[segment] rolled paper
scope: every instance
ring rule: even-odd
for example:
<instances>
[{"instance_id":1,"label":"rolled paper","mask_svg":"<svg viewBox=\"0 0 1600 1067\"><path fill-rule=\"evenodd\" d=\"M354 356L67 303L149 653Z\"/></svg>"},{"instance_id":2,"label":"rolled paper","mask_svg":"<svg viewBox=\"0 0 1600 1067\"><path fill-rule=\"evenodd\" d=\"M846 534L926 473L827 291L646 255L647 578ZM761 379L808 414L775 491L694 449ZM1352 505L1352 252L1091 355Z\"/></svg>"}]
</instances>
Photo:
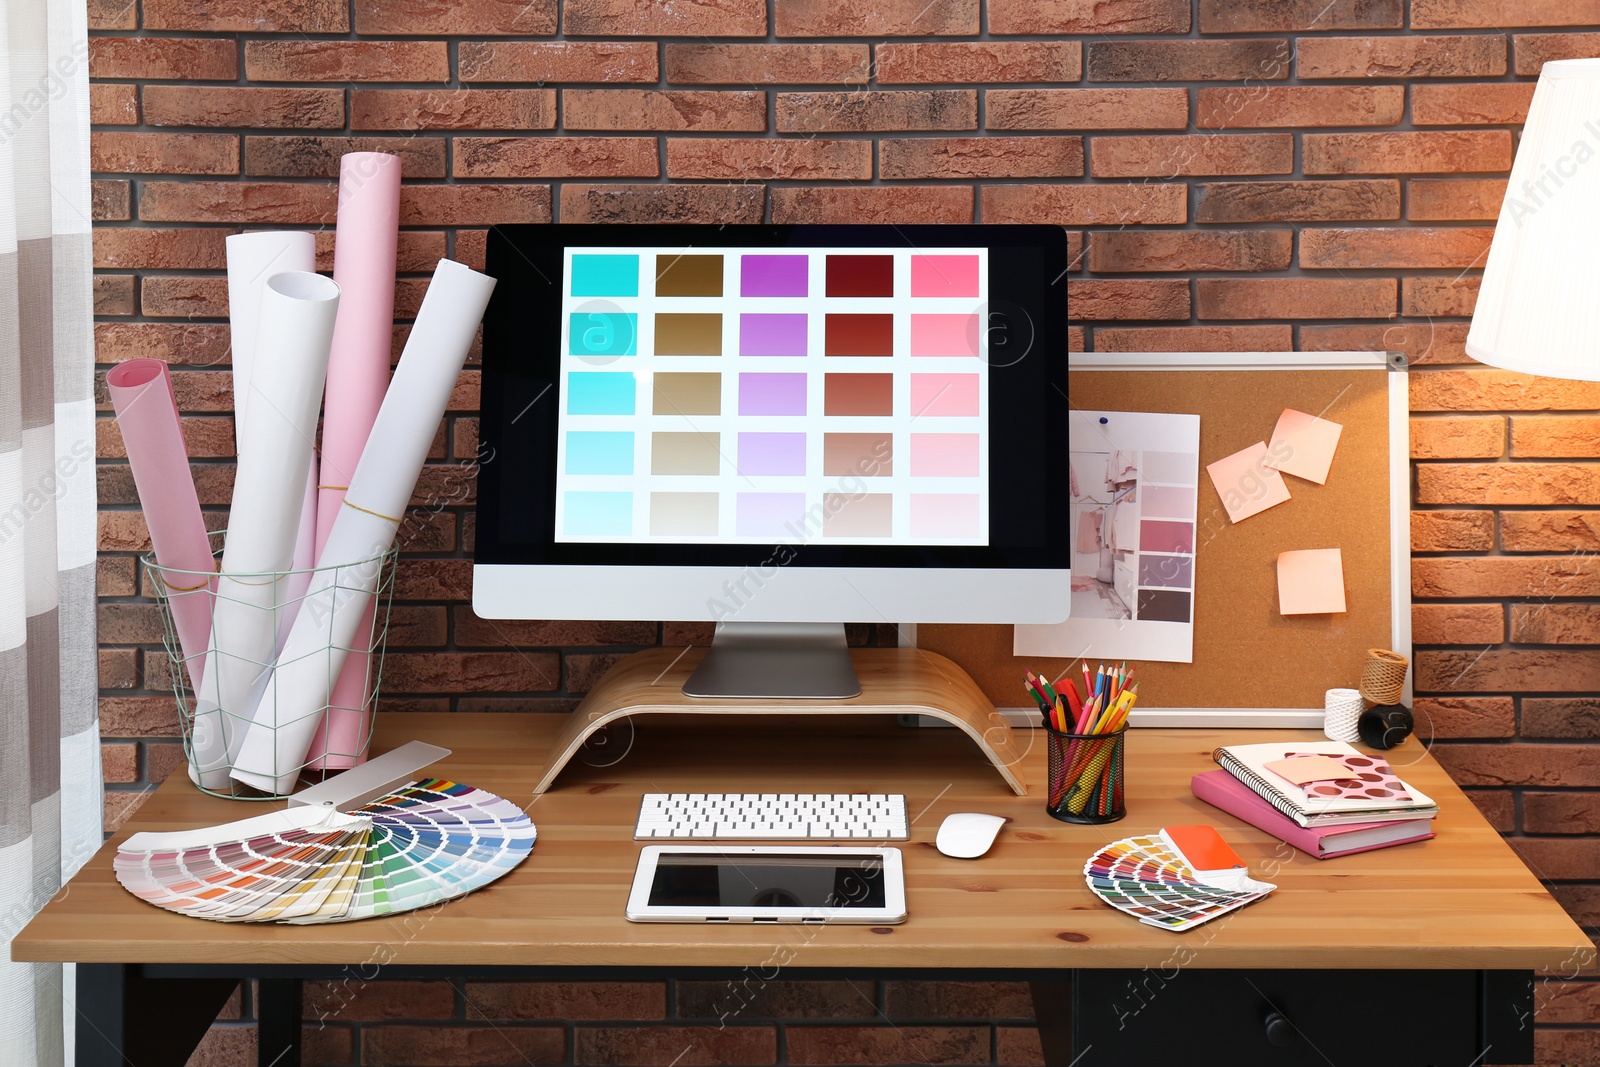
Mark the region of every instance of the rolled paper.
<instances>
[{"instance_id":1,"label":"rolled paper","mask_svg":"<svg viewBox=\"0 0 1600 1067\"><path fill-rule=\"evenodd\" d=\"M342 292L329 366L317 506L316 547L319 554L327 540L389 384L395 284L401 167L399 156L375 152L346 153L341 160L333 277ZM325 720L310 748L308 765L313 769L347 769L359 763L369 729L367 708L370 647L360 647L372 630L370 608L331 694Z\"/></svg>"},{"instance_id":2,"label":"rolled paper","mask_svg":"<svg viewBox=\"0 0 1600 1067\"><path fill-rule=\"evenodd\" d=\"M310 581L310 572L316 557L315 521L317 498L317 458L314 448L309 460L299 525L297 530L291 570L285 580L278 612L278 635L276 648L282 648Z\"/></svg>"},{"instance_id":3,"label":"rolled paper","mask_svg":"<svg viewBox=\"0 0 1600 1067\"><path fill-rule=\"evenodd\" d=\"M251 376L228 534L218 580L203 686L198 690L191 739L191 776L204 788L221 790L229 787L228 768L275 658L277 643L276 611L283 595L284 573L291 567L305 494L305 483L322 395L339 292L335 282L313 273L288 272L272 275L264 288L255 351L261 356Z\"/></svg>"},{"instance_id":4,"label":"rolled paper","mask_svg":"<svg viewBox=\"0 0 1600 1067\"><path fill-rule=\"evenodd\" d=\"M278 273L294 271L310 273L315 271L315 235L302 231L259 231L229 236L225 239L228 285L229 313L236 440L244 441L243 425L251 384L263 292L269 278Z\"/></svg>"},{"instance_id":5,"label":"rolled paper","mask_svg":"<svg viewBox=\"0 0 1600 1067\"><path fill-rule=\"evenodd\" d=\"M235 416L236 451L242 454L245 437L243 429L255 360L262 295L269 278L281 272L316 272L315 240L313 233L302 231L260 231L229 236L225 241L227 266ZM309 462L306 491L314 506L302 508L292 567L298 571L312 568L317 550L315 501L317 469L314 459ZM293 587L282 590L287 602L279 620L286 635L298 594L303 592L307 579L290 579Z\"/></svg>"},{"instance_id":6,"label":"rolled paper","mask_svg":"<svg viewBox=\"0 0 1600 1067\"><path fill-rule=\"evenodd\" d=\"M106 379L158 566L190 574L162 575L165 596L193 690L200 687L211 626L211 574L215 565L193 480L167 365L158 359L140 358L123 362L108 372Z\"/></svg>"},{"instance_id":7,"label":"rolled paper","mask_svg":"<svg viewBox=\"0 0 1600 1067\"><path fill-rule=\"evenodd\" d=\"M273 793L288 793L293 787L337 677L380 577L381 557L393 541L495 283L493 279L450 260L441 260L433 277L314 574L310 589L233 762L233 779Z\"/></svg>"}]
</instances>

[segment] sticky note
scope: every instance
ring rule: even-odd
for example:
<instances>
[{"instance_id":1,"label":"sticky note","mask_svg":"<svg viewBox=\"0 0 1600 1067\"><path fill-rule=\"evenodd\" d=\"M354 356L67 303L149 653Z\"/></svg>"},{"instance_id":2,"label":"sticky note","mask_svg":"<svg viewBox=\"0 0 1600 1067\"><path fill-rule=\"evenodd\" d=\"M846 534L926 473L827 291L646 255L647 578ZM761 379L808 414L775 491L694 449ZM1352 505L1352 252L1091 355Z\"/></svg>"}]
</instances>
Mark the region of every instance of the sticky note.
<instances>
[{"instance_id":1,"label":"sticky note","mask_svg":"<svg viewBox=\"0 0 1600 1067\"><path fill-rule=\"evenodd\" d=\"M1342 429L1342 425L1293 409L1285 409L1280 416L1267 449L1265 466L1320 484L1326 481Z\"/></svg>"},{"instance_id":2,"label":"sticky note","mask_svg":"<svg viewBox=\"0 0 1600 1067\"><path fill-rule=\"evenodd\" d=\"M1281 552L1277 560L1280 613L1284 615L1335 613L1346 611L1341 550L1335 548Z\"/></svg>"},{"instance_id":3,"label":"sticky note","mask_svg":"<svg viewBox=\"0 0 1600 1067\"><path fill-rule=\"evenodd\" d=\"M1336 759L1322 754L1284 759L1263 763L1265 769L1296 785L1303 785L1313 782L1346 779L1352 775L1350 769Z\"/></svg>"},{"instance_id":4,"label":"sticky note","mask_svg":"<svg viewBox=\"0 0 1600 1067\"><path fill-rule=\"evenodd\" d=\"M1236 523L1292 498L1278 470L1262 465L1268 449L1265 441L1254 445L1208 465L1207 471L1232 522Z\"/></svg>"}]
</instances>

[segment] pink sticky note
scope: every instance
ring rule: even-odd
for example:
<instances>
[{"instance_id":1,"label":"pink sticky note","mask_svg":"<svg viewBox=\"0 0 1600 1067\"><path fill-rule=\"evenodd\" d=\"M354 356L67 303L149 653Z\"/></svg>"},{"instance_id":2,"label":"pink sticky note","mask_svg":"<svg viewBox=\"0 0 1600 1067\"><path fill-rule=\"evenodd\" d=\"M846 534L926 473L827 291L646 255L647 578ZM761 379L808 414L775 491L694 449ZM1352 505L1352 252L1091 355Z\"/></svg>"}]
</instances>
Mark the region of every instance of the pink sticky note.
<instances>
[{"instance_id":1,"label":"pink sticky note","mask_svg":"<svg viewBox=\"0 0 1600 1067\"><path fill-rule=\"evenodd\" d=\"M1208 465L1207 471L1232 522L1237 523L1291 498L1287 487L1278 471L1263 465L1267 450L1266 442L1259 443Z\"/></svg>"},{"instance_id":2,"label":"pink sticky note","mask_svg":"<svg viewBox=\"0 0 1600 1067\"><path fill-rule=\"evenodd\" d=\"M1280 614L1287 615L1346 612L1341 550L1325 549L1288 551L1279 554L1277 564Z\"/></svg>"},{"instance_id":3,"label":"pink sticky note","mask_svg":"<svg viewBox=\"0 0 1600 1067\"><path fill-rule=\"evenodd\" d=\"M1292 409L1285 409L1280 416L1268 447L1265 466L1320 484L1325 484L1342 429L1342 425Z\"/></svg>"},{"instance_id":4,"label":"pink sticky note","mask_svg":"<svg viewBox=\"0 0 1600 1067\"><path fill-rule=\"evenodd\" d=\"M1351 777L1351 770L1336 759L1323 754L1265 762L1262 767L1296 785L1304 785L1311 782L1346 779Z\"/></svg>"}]
</instances>

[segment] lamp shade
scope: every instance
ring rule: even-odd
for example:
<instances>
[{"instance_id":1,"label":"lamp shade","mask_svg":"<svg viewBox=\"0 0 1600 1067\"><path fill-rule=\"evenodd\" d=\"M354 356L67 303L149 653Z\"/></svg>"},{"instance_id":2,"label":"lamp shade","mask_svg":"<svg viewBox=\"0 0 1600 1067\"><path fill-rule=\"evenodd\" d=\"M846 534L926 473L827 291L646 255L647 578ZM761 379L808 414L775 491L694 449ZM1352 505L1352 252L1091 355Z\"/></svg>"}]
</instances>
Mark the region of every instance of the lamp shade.
<instances>
[{"instance_id":1,"label":"lamp shade","mask_svg":"<svg viewBox=\"0 0 1600 1067\"><path fill-rule=\"evenodd\" d=\"M1479 361L1500 368L1565 379L1600 380L1600 58L1546 62L1539 77L1496 226L1466 344L1467 353Z\"/></svg>"}]
</instances>

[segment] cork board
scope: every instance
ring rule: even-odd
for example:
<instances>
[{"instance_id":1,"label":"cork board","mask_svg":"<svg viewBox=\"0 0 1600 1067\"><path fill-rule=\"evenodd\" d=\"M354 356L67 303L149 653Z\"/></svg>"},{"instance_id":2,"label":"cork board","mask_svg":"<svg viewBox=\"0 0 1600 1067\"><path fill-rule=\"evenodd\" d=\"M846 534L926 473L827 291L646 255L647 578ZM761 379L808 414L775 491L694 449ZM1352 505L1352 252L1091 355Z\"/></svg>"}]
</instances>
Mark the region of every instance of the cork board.
<instances>
[{"instance_id":1,"label":"cork board","mask_svg":"<svg viewBox=\"0 0 1600 1067\"><path fill-rule=\"evenodd\" d=\"M1193 663L1140 662L1141 709L1244 709L1259 711L1321 709L1326 688L1357 686L1366 649L1394 648L1409 656L1409 471L1403 359L1382 353L1272 353L1261 354L1074 356L1069 381L1070 403L1077 409L1199 414L1201 450L1196 542ZM1283 408L1296 408L1343 424L1339 447L1326 485L1286 477L1293 499L1234 525L1230 522L1204 465L1269 437ZM918 628L918 646L947 655L970 672L997 707L1024 707L1021 679L1026 666L1057 676L1075 663L1066 659L1022 661L1012 655L1012 627L925 625ZM1281 550L1341 548L1348 610L1343 614L1284 616L1277 611L1276 557Z\"/></svg>"}]
</instances>

